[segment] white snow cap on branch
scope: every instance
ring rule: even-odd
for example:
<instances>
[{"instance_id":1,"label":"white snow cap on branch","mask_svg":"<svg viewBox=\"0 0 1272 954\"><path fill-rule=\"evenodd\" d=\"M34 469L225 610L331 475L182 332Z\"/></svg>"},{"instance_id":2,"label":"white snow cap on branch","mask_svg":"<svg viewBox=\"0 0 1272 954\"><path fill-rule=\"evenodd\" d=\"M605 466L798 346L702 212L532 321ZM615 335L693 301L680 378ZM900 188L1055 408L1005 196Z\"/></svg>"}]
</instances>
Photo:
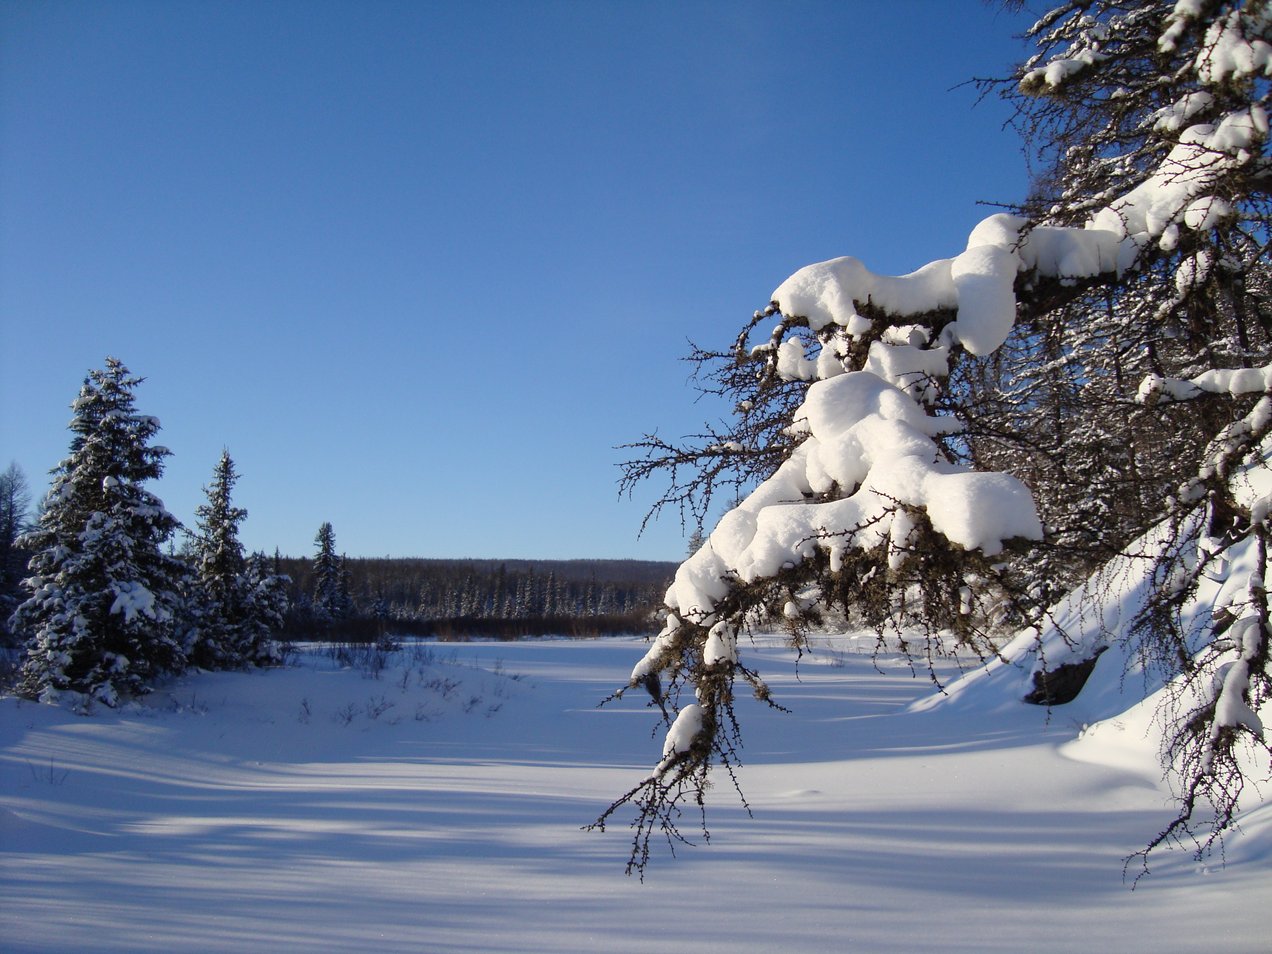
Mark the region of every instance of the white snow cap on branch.
<instances>
[{"instance_id":1,"label":"white snow cap on branch","mask_svg":"<svg viewBox=\"0 0 1272 954\"><path fill-rule=\"evenodd\" d=\"M122 614L129 624L139 615L156 619L156 602L154 594L139 582L118 582L112 585L116 596L110 608L110 614Z\"/></svg>"},{"instance_id":2,"label":"white snow cap on branch","mask_svg":"<svg viewBox=\"0 0 1272 954\"><path fill-rule=\"evenodd\" d=\"M825 549L836 566L849 549L870 549L893 538L892 525L896 519L912 520L907 510L925 513L935 530L954 544L996 555L1010 538L1041 539L1041 527L1030 493L1017 479L1004 474L975 472L943 461L932 436L948 429L948 421L927 415L911 396L867 370L812 384L797 418L806 422L809 435L775 474L722 519L704 546L681 566L667 596L667 605L681 615L692 614L709 621L719 600L728 595L730 577L747 582L771 576ZM828 502L815 502L816 496L837 488L848 495Z\"/></svg>"},{"instance_id":3,"label":"white snow cap on branch","mask_svg":"<svg viewBox=\"0 0 1272 954\"><path fill-rule=\"evenodd\" d=\"M1261 368L1214 369L1206 371L1191 379L1167 378L1154 374L1148 375L1141 384L1137 396L1137 402L1151 406L1161 400L1182 401L1194 399L1204 394L1226 394L1236 397L1272 390L1272 364Z\"/></svg>"},{"instance_id":4,"label":"white snow cap on branch","mask_svg":"<svg viewBox=\"0 0 1272 954\"><path fill-rule=\"evenodd\" d=\"M1266 638L1262 623L1256 615L1241 618L1230 628L1229 637L1234 646L1234 659L1224 665L1215 701L1215 717L1211 732L1212 744L1222 729L1242 727L1262 739L1264 730L1263 722L1246 700L1251 670Z\"/></svg>"},{"instance_id":5,"label":"white snow cap on branch","mask_svg":"<svg viewBox=\"0 0 1272 954\"><path fill-rule=\"evenodd\" d=\"M988 354L1001 345L1015 321L1014 283L1020 264L1015 248L1019 240L1008 224L1012 216L995 216L973 232L966 251L953 259L938 260L913 273L897 277L876 275L855 258L841 258L805 267L794 274L773 292L772 298L786 315L806 317L813 332L836 324L855 337L869 332L874 326L857 311L858 305L868 305L890 314L905 316L958 308L957 339L973 354ZM798 373L789 377L807 379L807 375Z\"/></svg>"},{"instance_id":6,"label":"white snow cap on branch","mask_svg":"<svg viewBox=\"0 0 1272 954\"><path fill-rule=\"evenodd\" d=\"M655 773L661 774L674 763L677 757L688 752L697 736L701 733L703 725L703 710L700 704L694 703L686 706L680 711L664 738L663 757Z\"/></svg>"},{"instance_id":7,"label":"white snow cap on branch","mask_svg":"<svg viewBox=\"0 0 1272 954\"><path fill-rule=\"evenodd\" d=\"M874 275L856 258L840 258L799 269L771 295L784 314L806 318L811 330L857 336L874 329L857 309L867 305L899 320L953 308L957 315L931 347L924 332L883 336L872 343L865 369L847 374L840 362L806 359L795 338L783 343L777 370L787 379L813 381L795 421L809 436L775 474L722 519L704 547L682 565L666 598L669 608L710 621L732 578L747 582L771 576L825 549L836 569L846 552L904 538L890 532L898 514L920 511L950 543L994 555L1012 538L1041 539L1041 526L1029 491L1010 475L976 472L944 462L932 438L958 430L957 422L930 417L915 400L926 397L929 382L948 374L949 346L958 344L976 356L994 353L1010 335L1016 317L1015 281L1022 271L1070 282L1132 267L1148 237L1157 237L1177 219L1197 228L1209 224L1225 207L1203 195L1216 173L1215 145L1246 146L1257 136L1257 122L1248 120L1191 129L1158 174L1093 218L1088 228L1028 227L1026 219L1001 213L988 217L971 232L965 252L899 277ZM847 495L822 503L816 497L834 492Z\"/></svg>"},{"instance_id":8,"label":"white snow cap on branch","mask_svg":"<svg viewBox=\"0 0 1272 954\"><path fill-rule=\"evenodd\" d=\"M721 663L737 663L737 637L730 624L726 621L720 621L713 626L709 633L707 641L703 651L704 663L709 666Z\"/></svg>"},{"instance_id":9,"label":"white snow cap on branch","mask_svg":"<svg viewBox=\"0 0 1272 954\"><path fill-rule=\"evenodd\" d=\"M910 274L898 277L876 275L856 258L842 257L802 268L781 284L771 297L786 315L807 317L811 329L817 332L835 323L856 337L868 333L873 325L857 312L857 303L870 303L886 312L904 315L915 315L941 308L953 307L957 301L950 273L950 259L937 260Z\"/></svg>"},{"instance_id":10,"label":"white snow cap on branch","mask_svg":"<svg viewBox=\"0 0 1272 954\"><path fill-rule=\"evenodd\" d=\"M771 297L785 315L807 318L811 330L818 332L837 326L850 336L858 337L873 331L873 324L857 311L866 305L898 318L915 317L942 310L956 310L956 320L944 329L942 344L960 344L974 355L988 355L1003 345L1015 322L1015 283L1019 273L1029 271L1063 280L1079 280L1128 266L1139 252L1139 245L1127 242L1123 226L1079 228L1038 227L1026 232L1027 219L1002 213L987 217L971 231L965 251L953 258L937 260L905 276L885 276L872 273L856 258L839 258L801 268L774 291ZM779 352L779 372L786 380L811 380L828 377L821 360L815 363L803 357L798 341L789 338ZM831 373L842 373L842 364Z\"/></svg>"},{"instance_id":11,"label":"white snow cap on branch","mask_svg":"<svg viewBox=\"0 0 1272 954\"><path fill-rule=\"evenodd\" d=\"M1111 232L1134 243L1135 247L1144 247L1165 237L1172 242L1168 228L1180 222L1194 231L1210 228L1232 212L1229 204L1213 195L1213 190L1222 176L1249 162L1258 154L1260 145L1267 137L1268 117L1258 105L1227 115L1215 124L1199 124L1188 128L1180 135L1179 142L1147 179L1094 216L1089 227Z\"/></svg>"}]
</instances>

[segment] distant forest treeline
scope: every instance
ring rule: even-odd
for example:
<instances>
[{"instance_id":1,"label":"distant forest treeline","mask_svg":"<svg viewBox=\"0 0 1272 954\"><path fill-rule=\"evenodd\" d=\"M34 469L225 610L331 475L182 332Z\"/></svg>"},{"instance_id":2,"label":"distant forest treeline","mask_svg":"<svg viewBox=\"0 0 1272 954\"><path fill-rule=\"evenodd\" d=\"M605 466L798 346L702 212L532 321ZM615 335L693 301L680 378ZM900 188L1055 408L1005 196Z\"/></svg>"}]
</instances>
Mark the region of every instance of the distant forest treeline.
<instances>
[{"instance_id":1,"label":"distant forest treeline","mask_svg":"<svg viewBox=\"0 0 1272 954\"><path fill-rule=\"evenodd\" d=\"M444 638L509 637L556 634L577 636L650 632L658 627L654 617L675 571L675 563L633 560L524 560L389 558L342 558L343 611L333 615L314 612L314 594L319 587L313 558L275 557L276 571L291 577L288 589L291 602L285 635L290 638L312 638L318 628L327 639L372 640L389 634Z\"/></svg>"}]
</instances>

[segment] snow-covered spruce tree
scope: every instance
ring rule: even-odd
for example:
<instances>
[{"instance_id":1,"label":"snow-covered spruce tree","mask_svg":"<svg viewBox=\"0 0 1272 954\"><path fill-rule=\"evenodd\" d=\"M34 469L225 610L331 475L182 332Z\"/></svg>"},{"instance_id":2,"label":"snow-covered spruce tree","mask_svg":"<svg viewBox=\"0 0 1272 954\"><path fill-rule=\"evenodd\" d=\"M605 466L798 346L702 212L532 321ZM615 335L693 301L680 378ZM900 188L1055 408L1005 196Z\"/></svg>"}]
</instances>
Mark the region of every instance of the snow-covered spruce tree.
<instances>
[{"instance_id":1,"label":"snow-covered spruce tree","mask_svg":"<svg viewBox=\"0 0 1272 954\"><path fill-rule=\"evenodd\" d=\"M242 631L241 652L244 663L258 666L276 664L283 659L283 649L277 638L284 628L288 602L287 590L291 577L277 571L272 561L262 553L257 552L247 556L243 576L245 583L246 611Z\"/></svg>"},{"instance_id":2,"label":"snow-covered spruce tree","mask_svg":"<svg viewBox=\"0 0 1272 954\"><path fill-rule=\"evenodd\" d=\"M224 449L215 469L212 483L204 489L208 500L195 510L197 528L192 541L191 555L198 581L200 621L199 635L191 661L206 668L231 668L243 663L240 650L247 607L245 570L246 561L238 533L239 524L246 518L247 511L232 504L232 490L237 478L229 451Z\"/></svg>"},{"instance_id":3,"label":"snow-covered spruce tree","mask_svg":"<svg viewBox=\"0 0 1272 954\"><path fill-rule=\"evenodd\" d=\"M324 522L315 537L316 551L313 563L314 587L312 610L315 620L321 624L327 624L346 617L351 609L347 575L342 557L336 553L334 530L330 522Z\"/></svg>"},{"instance_id":4,"label":"snow-covered spruce tree","mask_svg":"<svg viewBox=\"0 0 1272 954\"><path fill-rule=\"evenodd\" d=\"M196 508L197 530L193 540L192 555L197 575L199 596L199 636L191 661L208 668L226 668L247 665L262 665L276 661L279 655L271 634L281 627L283 580L273 579L263 558L248 562L237 531L248 512L232 504L232 489L238 478L229 452L225 449L216 467L212 484L205 489L208 502Z\"/></svg>"},{"instance_id":5,"label":"snow-covered spruce tree","mask_svg":"<svg viewBox=\"0 0 1272 954\"><path fill-rule=\"evenodd\" d=\"M58 465L37 526L21 540L33 552L25 585L31 595L14 611L13 629L28 636L19 687L21 694L51 702L66 698L84 706L94 701L114 706L124 694L145 693L156 676L184 668L187 652L182 593L187 574L183 563L163 550L179 523L142 484L160 476L167 449L150 444L160 425L157 419L136 412L133 392L139 383L117 359L108 358L104 369L90 372L74 404L69 456Z\"/></svg>"},{"instance_id":6,"label":"snow-covered spruce tree","mask_svg":"<svg viewBox=\"0 0 1272 954\"><path fill-rule=\"evenodd\" d=\"M1272 13L1267 3L1071 2L1045 16L1031 32L1039 52L1000 87L1018 106L1018 121L1038 164L1034 193L1016 215L993 215L974 229L961 253L897 278L877 275L850 257L806 267L785 281L725 352L694 351L702 388L732 402L734 418L679 446L650 435L633 446L644 456L625 465L624 486L661 473L670 484L652 513L669 506L701 523L719 489L747 496L720 520L704 546L682 565L667 596L667 625L630 676L671 710L662 757L653 771L602 814L601 827L625 804L636 808L630 870L644 870L653 833L678 838L677 820L686 801L701 807L713 765L732 773L740 737L733 702L738 676L764 701L769 691L738 653L738 636L757 622L781 621L796 645L827 610L843 611L903 640L920 657L952 639L985 654L1014 629L1033 653L1035 700L1058 705L1054 675L1077 663L1086 669L1113 640L1138 641L1138 656L1177 688L1165 756L1179 783L1181 811L1150 847L1193 831L1200 804L1213 806L1201 845L1230 827L1247 772L1238 750L1244 740L1268 748L1256 711L1269 693L1265 567L1272 390L1268 273L1268 78L1272 71ZM1066 629L1052 599L1093 573L1092 581L1143 579L1146 598L1117 628ZM1195 611L1202 580L1236 564L1252 571L1210 611Z\"/></svg>"}]
</instances>

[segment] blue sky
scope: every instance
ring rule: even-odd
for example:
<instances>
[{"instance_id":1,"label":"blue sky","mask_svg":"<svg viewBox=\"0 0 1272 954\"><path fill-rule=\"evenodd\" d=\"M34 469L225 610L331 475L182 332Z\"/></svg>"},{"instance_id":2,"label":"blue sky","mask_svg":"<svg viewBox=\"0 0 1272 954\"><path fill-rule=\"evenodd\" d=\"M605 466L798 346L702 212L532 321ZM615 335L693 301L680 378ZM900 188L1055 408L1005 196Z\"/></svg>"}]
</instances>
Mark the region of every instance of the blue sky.
<instances>
[{"instance_id":1,"label":"blue sky","mask_svg":"<svg viewBox=\"0 0 1272 954\"><path fill-rule=\"evenodd\" d=\"M352 555L679 559L686 543L671 516L636 535L655 488L630 500L617 497L619 445L653 429L674 438L719 414L688 385L687 340L721 347L795 268L842 254L856 255L877 272L902 273L957 252L989 202L1021 199L1026 167L1003 106L957 85L974 76L1005 74L1025 50L1015 36L1031 19L971 0L862 2L223 2L1 2L0 26L0 468L16 460L39 495L69 442L69 406L86 372L112 354L144 378L137 407L163 421L159 441L174 452L156 492L188 524L223 446L235 457L248 547L308 555L319 523L332 521L339 547Z\"/></svg>"}]
</instances>

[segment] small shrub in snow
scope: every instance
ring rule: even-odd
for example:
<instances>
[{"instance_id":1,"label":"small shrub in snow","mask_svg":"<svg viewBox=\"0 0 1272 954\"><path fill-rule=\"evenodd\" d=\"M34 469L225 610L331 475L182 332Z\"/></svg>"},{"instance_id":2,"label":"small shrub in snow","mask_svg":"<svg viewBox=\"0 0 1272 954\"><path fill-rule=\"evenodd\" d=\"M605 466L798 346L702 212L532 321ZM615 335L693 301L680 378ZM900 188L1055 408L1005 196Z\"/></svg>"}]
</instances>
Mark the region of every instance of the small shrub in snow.
<instances>
[{"instance_id":1,"label":"small shrub in snow","mask_svg":"<svg viewBox=\"0 0 1272 954\"><path fill-rule=\"evenodd\" d=\"M337 724L346 726L351 724L360 712L360 708L356 703L350 702L336 709L333 715L333 719Z\"/></svg>"}]
</instances>

